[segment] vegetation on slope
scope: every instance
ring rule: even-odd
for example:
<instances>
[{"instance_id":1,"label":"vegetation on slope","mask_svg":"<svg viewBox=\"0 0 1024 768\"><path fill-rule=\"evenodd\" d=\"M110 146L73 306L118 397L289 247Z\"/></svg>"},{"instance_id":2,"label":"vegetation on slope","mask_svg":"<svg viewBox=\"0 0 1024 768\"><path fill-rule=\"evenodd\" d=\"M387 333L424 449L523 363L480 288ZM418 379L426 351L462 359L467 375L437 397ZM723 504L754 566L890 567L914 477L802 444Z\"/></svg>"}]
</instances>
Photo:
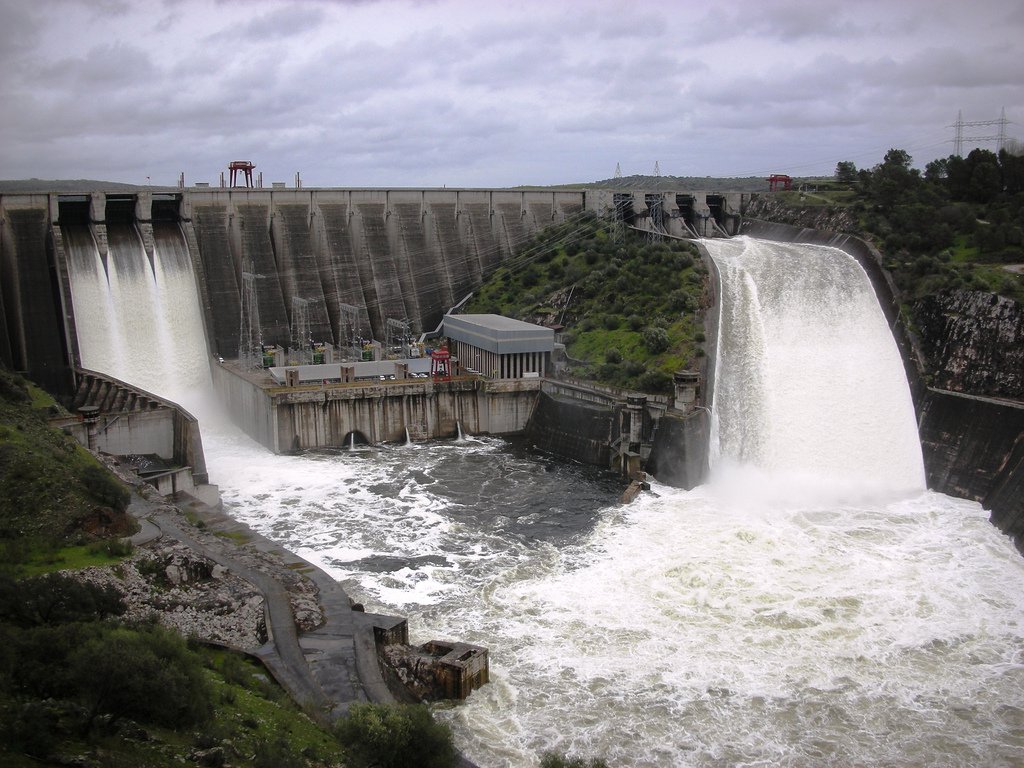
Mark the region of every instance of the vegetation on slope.
<instances>
[{"instance_id":1,"label":"vegetation on slope","mask_svg":"<svg viewBox=\"0 0 1024 768\"><path fill-rule=\"evenodd\" d=\"M703 355L703 310L706 305L708 273L694 245L673 239L650 244L644 235L627 230L617 237L606 229L608 224L589 214L543 230L512 259L494 273L466 308L467 312L500 314L546 325L565 326L562 336L574 375L615 386L655 393L671 392L673 372L694 367Z\"/></svg>"},{"instance_id":2,"label":"vegetation on slope","mask_svg":"<svg viewBox=\"0 0 1024 768\"><path fill-rule=\"evenodd\" d=\"M46 419L56 408L51 398L12 372L0 369L0 545L5 553L4 564L20 561L30 554L86 542L91 538L86 532L86 524L99 513L123 527L128 525L124 514L129 498L129 491L71 437L49 426Z\"/></svg>"},{"instance_id":3,"label":"vegetation on slope","mask_svg":"<svg viewBox=\"0 0 1024 768\"><path fill-rule=\"evenodd\" d=\"M952 156L929 163L923 173L911 167L912 159L906 151L892 148L874 168L857 170L852 161L839 162L834 183L769 196L787 209L766 214L768 218L790 220L798 210L833 215L844 222L839 228L868 236L885 256L885 263L907 303L953 289L984 290L1024 302L1024 276L1006 269L1007 265L1024 263L1024 157L1003 150L998 154L976 148L965 158Z\"/></svg>"},{"instance_id":4,"label":"vegetation on slope","mask_svg":"<svg viewBox=\"0 0 1024 768\"><path fill-rule=\"evenodd\" d=\"M124 485L66 435L47 426L46 417L57 408L50 397L18 376L0 368L0 543L4 548L0 569L0 764L14 768L42 765L169 768L183 764L255 766L259 768L313 768L324 766L388 765L388 754L416 755L400 765L451 766L455 757L448 727L433 723L425 707L380 707L383 724L368 734L345 727L327 731L314 723L269 677L265 669L241 654L199 646L154 623L124 623L125 606L119 591L74 577L69 569L118 563L132 545L82 530L81 523L91 521L98 506L123 513L130 495Z\"/></svg>"}]
</instances>

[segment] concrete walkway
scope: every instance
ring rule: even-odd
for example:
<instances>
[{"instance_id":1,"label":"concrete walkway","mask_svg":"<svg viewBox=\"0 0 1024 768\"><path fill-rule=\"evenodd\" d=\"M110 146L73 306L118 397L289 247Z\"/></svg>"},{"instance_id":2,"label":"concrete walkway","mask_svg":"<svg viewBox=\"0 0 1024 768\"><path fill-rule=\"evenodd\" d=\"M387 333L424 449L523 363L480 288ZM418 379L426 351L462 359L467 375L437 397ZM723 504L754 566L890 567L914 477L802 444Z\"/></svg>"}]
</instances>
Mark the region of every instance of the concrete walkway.
<instances>
[{"instance_id":1,"label":"concrete walkway","mask_svg":"<svg viewBox=\"0 0 1024 768\"><path fill-rule=\"evenodd\" d=\"M352 702L396 703L396 698L385 683L377 659L375 633L377 629L392 630L405 619L355 612L348 595L336 580L312 563L286 550L220 511L198 504L191 508L205 527L201 529L185 523L184 514L157 496L143 497L133 490L129 512L140 522L141 530L130 539L138 547L164 536L178 541L251 583L263 595L269 641L255 652L275 679L310 716L324 727L330 727L337 719L346 715ZM297 572L315 583L324 621L317 629L298 635L285 582L260 569L250 567L243 562L246 547L267 554L281 572ZM457 768L479 768L462 754L457 755Z\"/></svg>"},{"instance_id":2,"label":"concrete walkway","mask_svg":"<svg viewBox=\"0 0 1024 768\"><path fill-rule=\"evenodd\" d=\"M324 726L347 713L351 702L366 701L391 704L395 701L379 670L373 633L375 625L388 627L401 620L388 617L374 617L352 610L348 595L334 579L312 564L263 537L219 511L208 508L192 508L205 527L199 529L188 524L181 513L168 511L168 504L134 495L129 510L142 526L131 542L140 546L162 536L178 541L252 584L263 595L269 641L255 653L294 700ZM315 630L299 635L284 580L273 577L274 566L309 578L317 585L324 623ZM247 547L269 555L273 566L267 571L244 563Z\"/></svg>"}]
</instances>

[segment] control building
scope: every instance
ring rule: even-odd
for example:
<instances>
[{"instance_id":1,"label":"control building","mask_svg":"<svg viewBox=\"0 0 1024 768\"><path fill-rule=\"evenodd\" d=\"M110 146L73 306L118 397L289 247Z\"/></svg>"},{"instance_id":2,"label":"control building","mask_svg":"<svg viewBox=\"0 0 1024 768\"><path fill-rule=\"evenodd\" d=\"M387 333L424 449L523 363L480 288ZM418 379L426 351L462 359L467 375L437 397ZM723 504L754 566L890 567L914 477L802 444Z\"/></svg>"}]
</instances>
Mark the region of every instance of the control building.
<instances>
[{"instance_id":1,"label":"control building","mask_svg":"<svg viewBox=\"0 0 1024 768\"><path fill-rule=\"evenodd\" d=\"M551 363L551 354L554 348L554 331L549 328L493 314L445 315L443 322L443 333L451 340L453 353L463 371L478 373L489 379L511 379L544 377Z\"/></svg>"}]
</instances>

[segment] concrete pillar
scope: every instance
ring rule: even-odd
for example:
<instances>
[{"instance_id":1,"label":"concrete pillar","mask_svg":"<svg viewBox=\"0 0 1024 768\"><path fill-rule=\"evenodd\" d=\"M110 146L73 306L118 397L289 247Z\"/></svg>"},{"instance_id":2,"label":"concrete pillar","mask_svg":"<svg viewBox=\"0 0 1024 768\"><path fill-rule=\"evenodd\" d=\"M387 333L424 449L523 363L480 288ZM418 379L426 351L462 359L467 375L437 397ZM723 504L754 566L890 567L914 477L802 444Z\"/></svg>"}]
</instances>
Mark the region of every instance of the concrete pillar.
<instances>
[{"instance_id":1,"label":"concrete pillar","mask_svg":"<svg viewBox=\"0 0 1024 768\"><path fill-rule=\"evenodd\" d=\"M97 441L97 427L99 419L99 406L87 405L81 406L78 410L86 427L87 433L87 445L90 451L96 451Z\"/></svg>"},{"instance_id":2,"label":"concrete pillar","mask_svg":"<svg viewBox=\"0 0 1024 768\"><path fill-rule=\"evenodd\" d=\"M647 398L642 395L627 395L626 411L629 417L629 451L635 453L639 452L643 434L643 416Z\"/></svg>"},{"instance_id":3,"label":"concrete pillar","mask_svg":"<svg viewBox=\"0 0 1024 768\"><path fill-rule=\"evenodd\" d=\"M674 408L684 412L691 412L696 404L700 377L698 372L688 371L677 371L673 377L674 381L675 395Z\"/></svg>"}]
</instances>

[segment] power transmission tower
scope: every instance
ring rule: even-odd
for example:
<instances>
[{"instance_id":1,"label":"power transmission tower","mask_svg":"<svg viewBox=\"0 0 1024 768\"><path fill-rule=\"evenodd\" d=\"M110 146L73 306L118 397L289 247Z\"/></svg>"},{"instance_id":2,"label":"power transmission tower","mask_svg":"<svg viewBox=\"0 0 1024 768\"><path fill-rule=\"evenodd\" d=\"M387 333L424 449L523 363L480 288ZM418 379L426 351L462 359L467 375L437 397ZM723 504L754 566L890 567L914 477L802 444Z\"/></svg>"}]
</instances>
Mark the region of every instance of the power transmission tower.
<instances>
[{"instance_id":1,"label":"power transmission tower","mask_svg":"<svg viewBox=\"0 0 1024 768\"><path fill-rule=\"evenodd\" d=\"M389 318L386 320L387 338L387 348L389 352L399 351L403 357L410 357L410 346L412 340L409 321L406 319L400 319Z\"/></svg>"},{"instance_id":2,"label":"power transmission tower","mask_svg":"<svg viewBox=\"0 0 1024 768\"><path fill-rule=\"evenodd\" d=\"M997 152L1003 149L1006 143L1006 127L1009 122L1005 117L1005 106L1001 112L1001 116L998 120L978 121L962 121L962 110L958 112L957 121L951 127L955 128L955 136L954 140L955 149L954 154L960 158L962 154L964 141L997 141ZM963 128L985 127L999 125L999 131L998 135L974 136L965 136Z\"/></svg>"},{"instance_id":3,"label":"power transmission tower","mask_svg":"<svg viewBox=\"0 0 1024 768\"><path fill-rule=\"evenodd\" d=\"M243 370L254 370L263 366L263 352L262 331L260 322L256 281L265 276L246 270L242 275L243 288L242 293L239 342L239 363ZM254 266L250 262L250 270Z\"/></svg>"},{"instance_id":4,"label":"power transmission tower","mask_svg":"<svg viewBox=\"0 0 1024 768\"><path fill-rule=\"evenodd\" d=\"M622 178L622 173L621 168L619 163L617 161L614 176L617 179Z\"/></svg>"},{"instance_id":5,"label":"power transmission tower","mask_svg":"<svg viewBox=\"0 0 1024 768\"><path fill-rule=\"evenodd\" d=\"M309 307L311 300L293 296L292 303L291 332L291 345L290 350L292 354L297 356L300 365L305 365L311 364L313 351L309 313Z\"/></svg>"},{"instance_id":6,"label":"power transmission tower","mask_svg":"<svg viewBox=\"0 0 1024 768\"><path fill-rule=\"evenodd\" d=\"M653 174L656 178L661 176L659 161L656 160L654 166Z\"/></svg>"},{"instance_id":7,"label":"power transmission tower","mask_svg":"<svg viewBox=\"0 0 1024 768\"><path fill-rule=\"evenodd\" d=\"M362 353L362 345L360 317L360 308L350 304L342 303L338 306L340 310L340 326L339 330L343 345L349 348L351 354L358 359Z\"/></svg>"}]
</instances>

